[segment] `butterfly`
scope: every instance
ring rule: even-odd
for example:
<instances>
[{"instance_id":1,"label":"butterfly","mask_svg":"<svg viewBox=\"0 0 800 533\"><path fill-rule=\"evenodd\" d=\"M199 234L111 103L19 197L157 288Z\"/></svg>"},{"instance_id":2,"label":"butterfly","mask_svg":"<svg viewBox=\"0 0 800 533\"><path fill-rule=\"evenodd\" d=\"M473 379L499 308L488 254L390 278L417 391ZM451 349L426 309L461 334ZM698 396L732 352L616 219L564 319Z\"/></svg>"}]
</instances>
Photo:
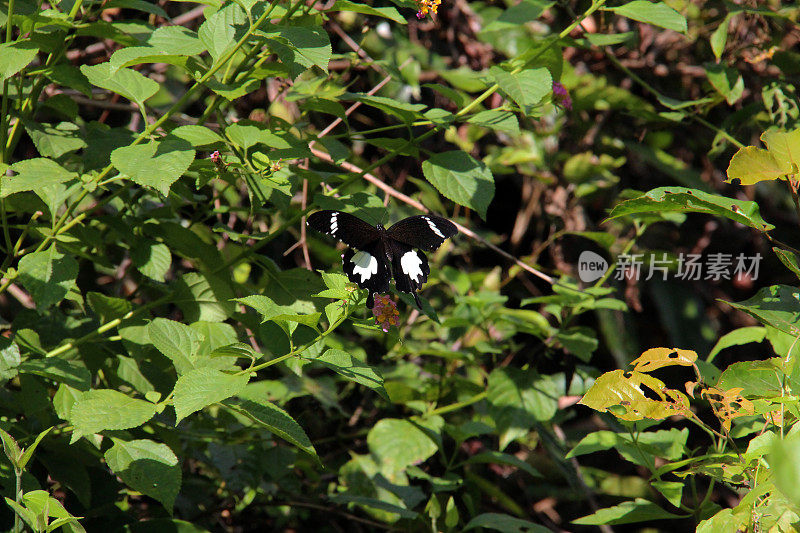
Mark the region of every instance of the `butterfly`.
<instances>
[{"instance_id":1,"label":"butterfly","mask_svg":"<svg viewBox=\"0 0 800 533\"><path fill-rule=\"evenodd\" d=\"M341 211L323 210L311 214L306 221L313 230L333 236L351 247L342 255L344 271L350 280L363 289L368 289L367 307L371 309L374 305L374 293L388 293L390 280L393 273L397 290L413 294L417 307L422 308L417 292L427 280L430 270L426 255L422 251L434 251L447 239L459 233L456 226L447 219L432 215L419 215L406 218L396 223L387 229L380 225L373 226L358 217Z\"/></svg>"}]
</instances>

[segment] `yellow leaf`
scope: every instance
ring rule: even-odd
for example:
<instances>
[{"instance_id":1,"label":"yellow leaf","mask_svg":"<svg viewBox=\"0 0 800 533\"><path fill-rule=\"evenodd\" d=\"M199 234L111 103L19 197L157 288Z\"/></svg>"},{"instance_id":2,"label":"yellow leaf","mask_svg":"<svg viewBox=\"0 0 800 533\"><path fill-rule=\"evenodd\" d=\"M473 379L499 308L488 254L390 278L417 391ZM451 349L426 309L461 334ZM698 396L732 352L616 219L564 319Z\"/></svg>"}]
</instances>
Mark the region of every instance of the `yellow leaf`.
<instances>
[{"instance_id":1,"label":"yellow leaf","mask_svg":"<svg viewBox=\"0 0 800 533\"><path fill-rule=\"evenodd\" d=\"M796 173L798 168L800 168L800 128L790 132L774 131L769 131L765 132L761 135L761 139L782 169L785 174L789 174Z\"/></svg>"},{"instance_id":2,"label":"yellow leaf","mask_svg":"<svg viewBox=\"0 0 800 533\"><path fill-rule=\"evenodd\" d=\"M757 147L750 146L739 149L731 160L727 172L728 182L743 185L751 185L761 181L778 179L786 175L787 173L784 167L775 158L771 152Z\"/></svg>"},{"instance_id":3,"label":"yellow leaf","mask_svg":"<svg viewBox=\"0 0 800 533\"><path fill-rule=\"evenodd\" d=\"M694 351L675 348L668 348L661 347L650 349L646 351L639 357L631 362L635 371L644 372L651 372L662 367L675 365L686 366L692 366L697 359L697 355Z\"/></svg>"},{"instance_id":4,"label":"yellow leaf","mask_svg":"<svg viewBox=\"0 0 800 533\"><path fill-rule=\"evenodd\" d=\"M689 407L688 399L685 395L678 391L666 388L663 382L649 375L634 371L627 373L620 370L616 370L604 374L598 378L590 389L579 402L601 412L605 412L617 405L623 409L614 409L610 412L621 419L632 421L644 418L661 419L688 411ZM646 395L643 386L648 390ZM656 396L660 399L650 399Z\"/></svg>"}]
</instances>

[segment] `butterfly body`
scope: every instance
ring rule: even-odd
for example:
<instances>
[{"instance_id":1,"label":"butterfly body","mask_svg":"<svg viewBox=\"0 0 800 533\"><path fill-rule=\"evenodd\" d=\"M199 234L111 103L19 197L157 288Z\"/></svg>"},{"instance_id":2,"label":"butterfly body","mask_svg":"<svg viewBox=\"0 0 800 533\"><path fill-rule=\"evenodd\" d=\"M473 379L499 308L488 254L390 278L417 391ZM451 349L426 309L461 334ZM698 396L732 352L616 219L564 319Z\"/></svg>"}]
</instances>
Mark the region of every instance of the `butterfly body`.
<instances>
[{"instance_id":1,"label":"butterfly body","mask_svg":"<svg viewBox=\"0 0 800 533\"><path fill-rule=\"evenodd\" d=\"M397 290L413 294L418 307L422 306L416 293L427 280L430 270L424 251L434 251L448 238L456 234L458 230L453 223L446 219L432 215L412 216L398 222L387 229L380 225L373 226L355 216L339 211L323 210L308 216L308 223L311 228L334 237L351 247L342 255L344 272L352 282L369 291L367 306L372 308L374 303L374 293L388 293L390 279L394 277Z\"/></svg>"}]
</instances>

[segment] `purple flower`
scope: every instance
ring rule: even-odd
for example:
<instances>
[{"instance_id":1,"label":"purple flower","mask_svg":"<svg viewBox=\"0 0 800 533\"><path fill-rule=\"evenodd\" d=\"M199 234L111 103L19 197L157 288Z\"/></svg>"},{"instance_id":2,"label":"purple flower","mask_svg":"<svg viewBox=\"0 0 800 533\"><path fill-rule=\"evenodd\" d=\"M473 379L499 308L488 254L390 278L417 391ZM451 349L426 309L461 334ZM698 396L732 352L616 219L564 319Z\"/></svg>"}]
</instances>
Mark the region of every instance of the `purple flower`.
<instances>
[{"instance_id":1,"label":"purple flower","mask_svg":"<svg viewBox=\"0 0 800 533\"><path fill-rule=\"evenodd\" d=\"M372 311L377 323L384 332L388 332L390 327L399 325L399 312L393 299L387 295L379 295L375 297L375 302Z\"/></svg>"},{"instance_id":2,"label":"purple flower","mask_svg":"<svg viewBox=\"0 0 800 533\"><path fill-rule=\"evenodd\" d=\"M571 110L572 108L572 101L566 88L559 82L554 81L552 85L553 98L553 102L557 105L561 105L564 109Z\"/></svg>"},{"instance_id":3,"label":"purple flower","mask_svg":"<svg viewBox=\"0 0 800 533\"><path fill-rule=\"evenodd\" d=\"M213 163L218 166L221 164L221 156L219 152L215 150L215 151L211 153L209 158L210 158Z\"/></svg>"}]
</instances>

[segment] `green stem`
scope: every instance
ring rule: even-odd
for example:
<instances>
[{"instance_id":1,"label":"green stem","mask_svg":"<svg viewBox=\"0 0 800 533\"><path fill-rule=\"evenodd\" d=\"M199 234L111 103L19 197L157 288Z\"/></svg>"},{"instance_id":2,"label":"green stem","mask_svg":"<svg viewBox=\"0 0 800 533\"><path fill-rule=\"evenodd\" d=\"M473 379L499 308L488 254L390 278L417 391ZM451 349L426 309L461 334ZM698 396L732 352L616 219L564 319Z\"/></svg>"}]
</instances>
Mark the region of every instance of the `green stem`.
<instances>
[{"instance_id":1,"label":"green stem","mask_svg":"<svg viewBox=\"0 0 800 533\"><path fill-rule=\"evenodd\" d=\"M22 506L22 489L21 480L23 471L14 466L15 474L15 501L18 505ZM20 533L23 531L21 521L19 514L15 510L14 515L14 520L13 533Z\"/></svg>"},{"instance_id":2,"label":"green stem","mask_svg":"<svg viewBox=\"0 0 800 533\"><path fill-rule=\"evenodd\" d=\"M485 399L488 395L488 391L484 391L466 400L437 408L427 412L425 416L439 415L455 411L473 404Z\"/></svg>"}]
</instances>

